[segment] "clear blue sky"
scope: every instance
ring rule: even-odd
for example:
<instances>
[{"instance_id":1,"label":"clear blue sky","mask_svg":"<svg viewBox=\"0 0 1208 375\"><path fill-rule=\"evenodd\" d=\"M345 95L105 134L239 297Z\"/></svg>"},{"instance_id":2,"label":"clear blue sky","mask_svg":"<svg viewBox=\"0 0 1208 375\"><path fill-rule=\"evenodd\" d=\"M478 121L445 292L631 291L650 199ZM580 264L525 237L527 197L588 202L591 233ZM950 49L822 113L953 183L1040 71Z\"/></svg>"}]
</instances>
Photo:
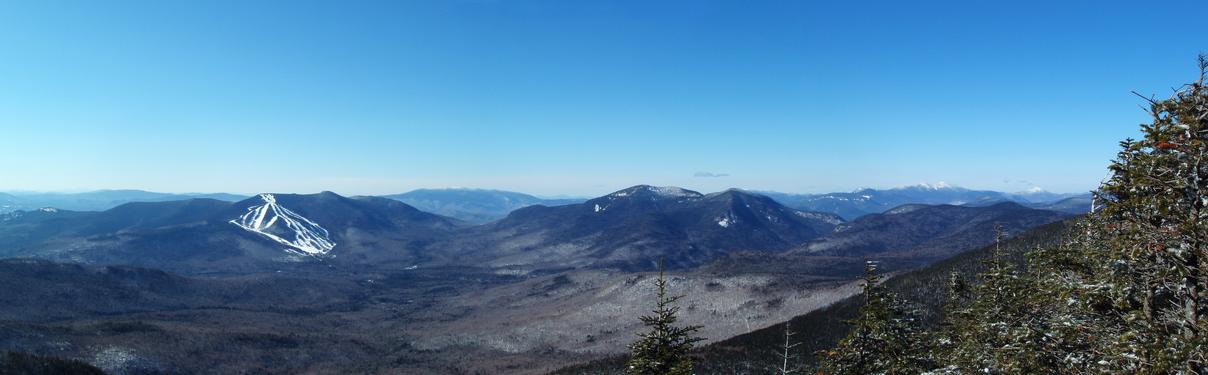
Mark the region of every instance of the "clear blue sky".
<instances>
[{"instance_id":1,"label":"clear blue sky","mask_svg":"<svg viewBox=\"0 0 1208 375\"><path fill-rule=\"evenodd\" d=\"M818 2L480 1L361 2L146 1L6 2L0 5L0 190L65 190L129 188L176 192L334 191L347 194L396 193L420 187L458 186L509 189L541 194L593 195L640 183L676 185L710 192L728 187L795 192L823 192L943 181L967 187L1015 191L1038 186L1054 191L1085 191L1101 181L1121 139L1136 136L1145 116L1131 90L1161 96L1195 76L1195 54L1208 51L1208 30L1197 23L1208 7L1206 2L1014 1Z\"/></svg>"}]
</instances>

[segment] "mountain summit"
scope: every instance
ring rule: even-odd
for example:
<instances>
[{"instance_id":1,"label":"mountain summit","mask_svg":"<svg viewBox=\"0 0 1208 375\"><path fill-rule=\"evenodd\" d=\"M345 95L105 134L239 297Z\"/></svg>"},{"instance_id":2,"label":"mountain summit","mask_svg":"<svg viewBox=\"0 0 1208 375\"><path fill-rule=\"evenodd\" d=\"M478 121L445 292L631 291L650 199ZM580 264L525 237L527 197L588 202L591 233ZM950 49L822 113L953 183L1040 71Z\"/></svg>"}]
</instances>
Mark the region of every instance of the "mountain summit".
<instances>
[{"instance_id":1,"label":"mountain summit","mask_svg":"<svg viewBox=\"0 0 1208 375\"><path fill-rule=\"evenodd\" d=\"M289 263L332 262L358 264L380 264L384 262L411 264L423 258L422 246L444 237L460 226L450 219L421 211L398 201L375 197L348 198L329 192L307 195L266 193L234 203L205 199L181 201L128 203L102 212L48 211L23 211L5 215L0 226L0 256L28 256L97 264L123 264L154 267L189 273L262 271L266 269L278 269Z\"/></svg>"},{"instance_id":2,"label":"mountain summit","mask_svg":"<svg viewBox=\"0 0 1208 375\"><path fill-rule=\"evenodd\" d=\"M720 255L739 250L776 251L786 250L827 233L843 219L831 214L800 211L786 207L767 197L739 190L731 190L707 195L681 188L638 185L580 203L555 207L533 206L517 210L502 220L480 227L441 246L438 253L458 253L458 258L498 266L513 266L528 269L591 266L630 269L652 269L657 258L664 257L669 267L690 267L702 264Z\"/></svg>"},{"instance_id":3,"label":"mountain summit","mask_svg":"<svg viewBox=\"0 0 1208 375\"><path fill-rule=\"evenodd\" d=\"M328 230L316 223L278 204L273 194L261 194L257 197L262 200L264 204L249 206L246 213L229 222L251 232L259 234L299 252L301 254L319 256L327 255L336 245L331 239Z\"/></svg>"}]
</instances>

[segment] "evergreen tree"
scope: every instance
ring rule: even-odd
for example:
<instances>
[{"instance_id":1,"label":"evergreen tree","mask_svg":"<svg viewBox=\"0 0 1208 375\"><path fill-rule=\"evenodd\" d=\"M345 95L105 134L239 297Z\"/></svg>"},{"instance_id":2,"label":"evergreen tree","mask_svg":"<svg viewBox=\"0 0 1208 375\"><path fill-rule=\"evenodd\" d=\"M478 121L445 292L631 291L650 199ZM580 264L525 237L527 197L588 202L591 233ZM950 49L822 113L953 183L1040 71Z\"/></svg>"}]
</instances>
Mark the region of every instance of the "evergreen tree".
<instances>
[{"instance_id":1,"label":"evergreen tree","mask_svg":"<svg viewBox=\"0 0 1208 375\"><path fill-rule=\"evenodd\" d=\"M820 363L817 373L830 375L885 374L916 374L929 367L925 359L926 350L916 311L910 308L894 294L887 291L880 283L880 276L876 273L875 262L866 261L863 293L865 300L858 317L847 322L852 328L848 335L833 349L818 352Z\"/></svg>"},{"instance_id":2,"label":"evergreen tree","mask_svg":"<svg viewBox=\"0 0 1208 375\"><path fill-rule=\"evenodd\" d=\"M943 325L930 355L938 366L931 373L1208 374L1208 159L1208 89L1203 82L1208 72L1208 59L1201 55L1199 80L1179 88L1169 100L1149 100L1152 123L1142 125L1144 139L1122 141L1122 149L1111 165L1112 177L1095 192L1096 211L1078 221L1060 245L1028 252L1026 266L1022 271L1004 257L1000 231L992 257L975 285L967 285L958 274L950 278ZM869 270L865 285L866 302L849 335L833 350L821 352L821 374L913 373L927 368L927 358L914 354L901 354L903 340L909 342L909 325L899 326L893 297L875 287L877 279Z\"/></svg>"},{"instance_id":3,"label":"evergreen tree","mask_svg":"<svg viewBox=\"0 0 1208 375\"><path fill-rule=\"evenodd\" d=\"M935 357L942 359L944 372L957 373L988 373L1005 374L1050 372L1061 360L1060 356L1048 346L1054 343L1049 336L1051 320L1043 302L1049 296L1035 283L1036 278L1020 273L1012 262L1005 257L1002 247L1003 231L995 226L995 246L991 258L986 262L987 270L978 276L982 282L966 292L964 283L956 276L952 282L946 328L942 333Z\"/></svg>"},{"instance_id":4,"label":"evergreen tree","mask_svg":"<svg viewBox=\"0 0 1208 375\"><path fill-rule=\"evenodd\" d=\"M1027 271L1020 274L996 255L964 307L949 306L950 323L940 343L941 355L950 359L944 369L959 373L1087 373L1208 374L1205 356L1208 351L1208 277L1208 154L1208 89L1203 85L1208 62L1200 57L1200 79L1177 90L1171 98L1160 101L1148 99L1153 122L1142 126L1144 140L1126 140L1111 167L1112 176L1095 195L1104 207L1080 221L1062 245L1030 252Z\"/></svg>"},{"instance_id":5,"label":"evergreen tree","mask_svg":"<svg viewBox=\"0 0 1208 375\"><path fill-rule=\"evenodd\" d=\"M1108 253L1112 248L1095 228L1105 227L1099 216L1089 216L1076 223L1061 245L1048 248L1038 248L1027 255L1032 294L1031 318L1045 322L1043 338L1046 352L1057 359L1050 371L1057 373L1115 373L1120 371L1107 366L1113 358L1104 351L1123 332L1119 316L1113 313L1109 284L1104 281L1112 262Z\"/></svg>"},{"instance_id":6,"label":"evergreen tree","mask_svg":"<svg viewBox=\"0 0 1208 375\"><path fill-rule=\"evenodd\" d=\"M1113 321L1121 334L1105 349L1111 370L1160 373L1208 373L1205 356L1208 351L1208 214L1208 147L1208 88L1204 83L1208 60L1200 56L1200 79L1176 90L1172 97L1161 101L1148 99L1152 123L1142 125L1144 139L1122 141L1122 149L1110 168L1114 175L1101 187L1099 196L1104 202L1100 220L1105 226L1093 229L1106 246L1101 252L1109 262L1101 265L1105 277L1098 281L1107 286L1112 304L1102 314L1120 317Z\"/></svg>"},{"instance_id":7,"label":"evergreen tree","mask_svg":"<svg viewBox=\"0 0 1208 375\"><path fill-rule=\"evenodd\" d=\"M626 366L625 374L640 375L687 375L692 374L693 361L689 354L695 343L704 339L692 336L703 326L676 326L679 307L674 304L684 296L666 296L666 280L664 276L662 259L659 259L659 275L656 281L657 292L656 307L652 314L640 317L641 321L650 330L639 334L640 339L629 346L631 356Z\"/></svg>"}]
</instances>

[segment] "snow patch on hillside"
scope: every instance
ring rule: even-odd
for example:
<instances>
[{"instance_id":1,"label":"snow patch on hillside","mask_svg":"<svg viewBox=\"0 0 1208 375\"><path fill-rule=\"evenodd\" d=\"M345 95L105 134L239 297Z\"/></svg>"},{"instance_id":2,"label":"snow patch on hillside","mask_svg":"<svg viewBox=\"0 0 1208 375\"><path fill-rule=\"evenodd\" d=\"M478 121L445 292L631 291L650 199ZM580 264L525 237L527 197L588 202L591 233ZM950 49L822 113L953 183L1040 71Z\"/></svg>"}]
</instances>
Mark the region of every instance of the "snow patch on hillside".
<instances>
[{"instance_id":1,"label":"snow patch on hillside","mask_svg":"<svg viewBox=\"0 0 1208 375\"><path fill-rule=\"evenodd\" d=\"M732 213L728 213L720 217L715 218L718 225L724 228L727 228L738 223L738 219Z\"/></svg>"},{"instance_id":2,"label":"snow patch on hillside","mask_svg":"<svg viewBox=\"0 0 1208 375\"><path fill-rule=\"evenodd\" d=\"M822 221L834 225L838 225L843 223L843 219L833 215L807 211L793 210L796 215L804 218Z\"/></svg>"},{"instance_id":3,"label":"snow patch on hillside","mask_svg":"<svg viewBox=\"0 0 1208 375\"><path fill-rule=\"evenodd\" d=\"M884 214L889 215L901 214L910 212L927 207L926 205L916 204L907 204L885 211Z\"/></svg>"},{"instance_id":4,"label":"snow patch on hillside","mask_svg":"<svg viewBox=\"0 0 1208 375\"><path fill-rule=\"evenodd\" d=\"M611 199L622 198L641 193L646 192L653 195L658 198L682 199L683 198L698 198L703 196L700 193L678 187L670 186L664 186L660 187L644 185L639 185L607 195Z\"/></svg>"},{"instance_id":5,"label":"snow patch on hillside","mask_svg":"<svg viewBox=\"0 0 1208 375\"><path fill-rule=\"evenodd\" d=\"M694 197L700 195L678 187L667 186L662 187L652 187L650 190L659 195L665 197L675 198L684 197Z\"/></svg>"},{"instance_id":6,"label":"snow patch on hillside","mask_svg":"<svg viewBox=\"0 0 1208 375\"><path fill-rule=\"evenodd\" d=\"M316 223L278 204L273 194L259 194L264 204L249 207L245 214L229 222L249 231L261 235L290 248L289 250L299 252L305 255L320 256L327 255L336 245L331 239L328 231Z\"/></svg>"}]
</instances>

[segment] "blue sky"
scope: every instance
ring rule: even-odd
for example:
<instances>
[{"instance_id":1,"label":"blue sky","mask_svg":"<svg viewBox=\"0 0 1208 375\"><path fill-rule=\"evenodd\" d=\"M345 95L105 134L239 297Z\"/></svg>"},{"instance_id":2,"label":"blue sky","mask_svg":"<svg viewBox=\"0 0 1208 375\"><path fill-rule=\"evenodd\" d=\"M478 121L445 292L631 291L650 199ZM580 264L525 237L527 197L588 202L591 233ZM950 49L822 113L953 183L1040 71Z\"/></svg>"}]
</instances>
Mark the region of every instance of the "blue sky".
<instances>
[{"instance_id":1,"label":"blue sky","mask_svg":"<svg viewBox=\"0 0 1208 375\"><path fill-rule=\"evenodd\" d=\"M309 192L329 190L347 194L397 193L415 188L459 186L508 189L540 194L594 195L636 184L677 185L709 192L731 187L792 192L826 192L942 181L972 188L1018 191L1035 186L1062 192L1091 190L1103 177L1121 139L1135 136L1146 117L1130 90L1161 96L1195 76L1194 56L1208 50L1208 32L1188 21L1208 9L1203 1L1148 3L1097 1L751 2L480 1L300 2L203 1L94 2L4 2L0 10L0 190L70 190L130 188L175 192Z\"/></svg>"}]
</instances>

